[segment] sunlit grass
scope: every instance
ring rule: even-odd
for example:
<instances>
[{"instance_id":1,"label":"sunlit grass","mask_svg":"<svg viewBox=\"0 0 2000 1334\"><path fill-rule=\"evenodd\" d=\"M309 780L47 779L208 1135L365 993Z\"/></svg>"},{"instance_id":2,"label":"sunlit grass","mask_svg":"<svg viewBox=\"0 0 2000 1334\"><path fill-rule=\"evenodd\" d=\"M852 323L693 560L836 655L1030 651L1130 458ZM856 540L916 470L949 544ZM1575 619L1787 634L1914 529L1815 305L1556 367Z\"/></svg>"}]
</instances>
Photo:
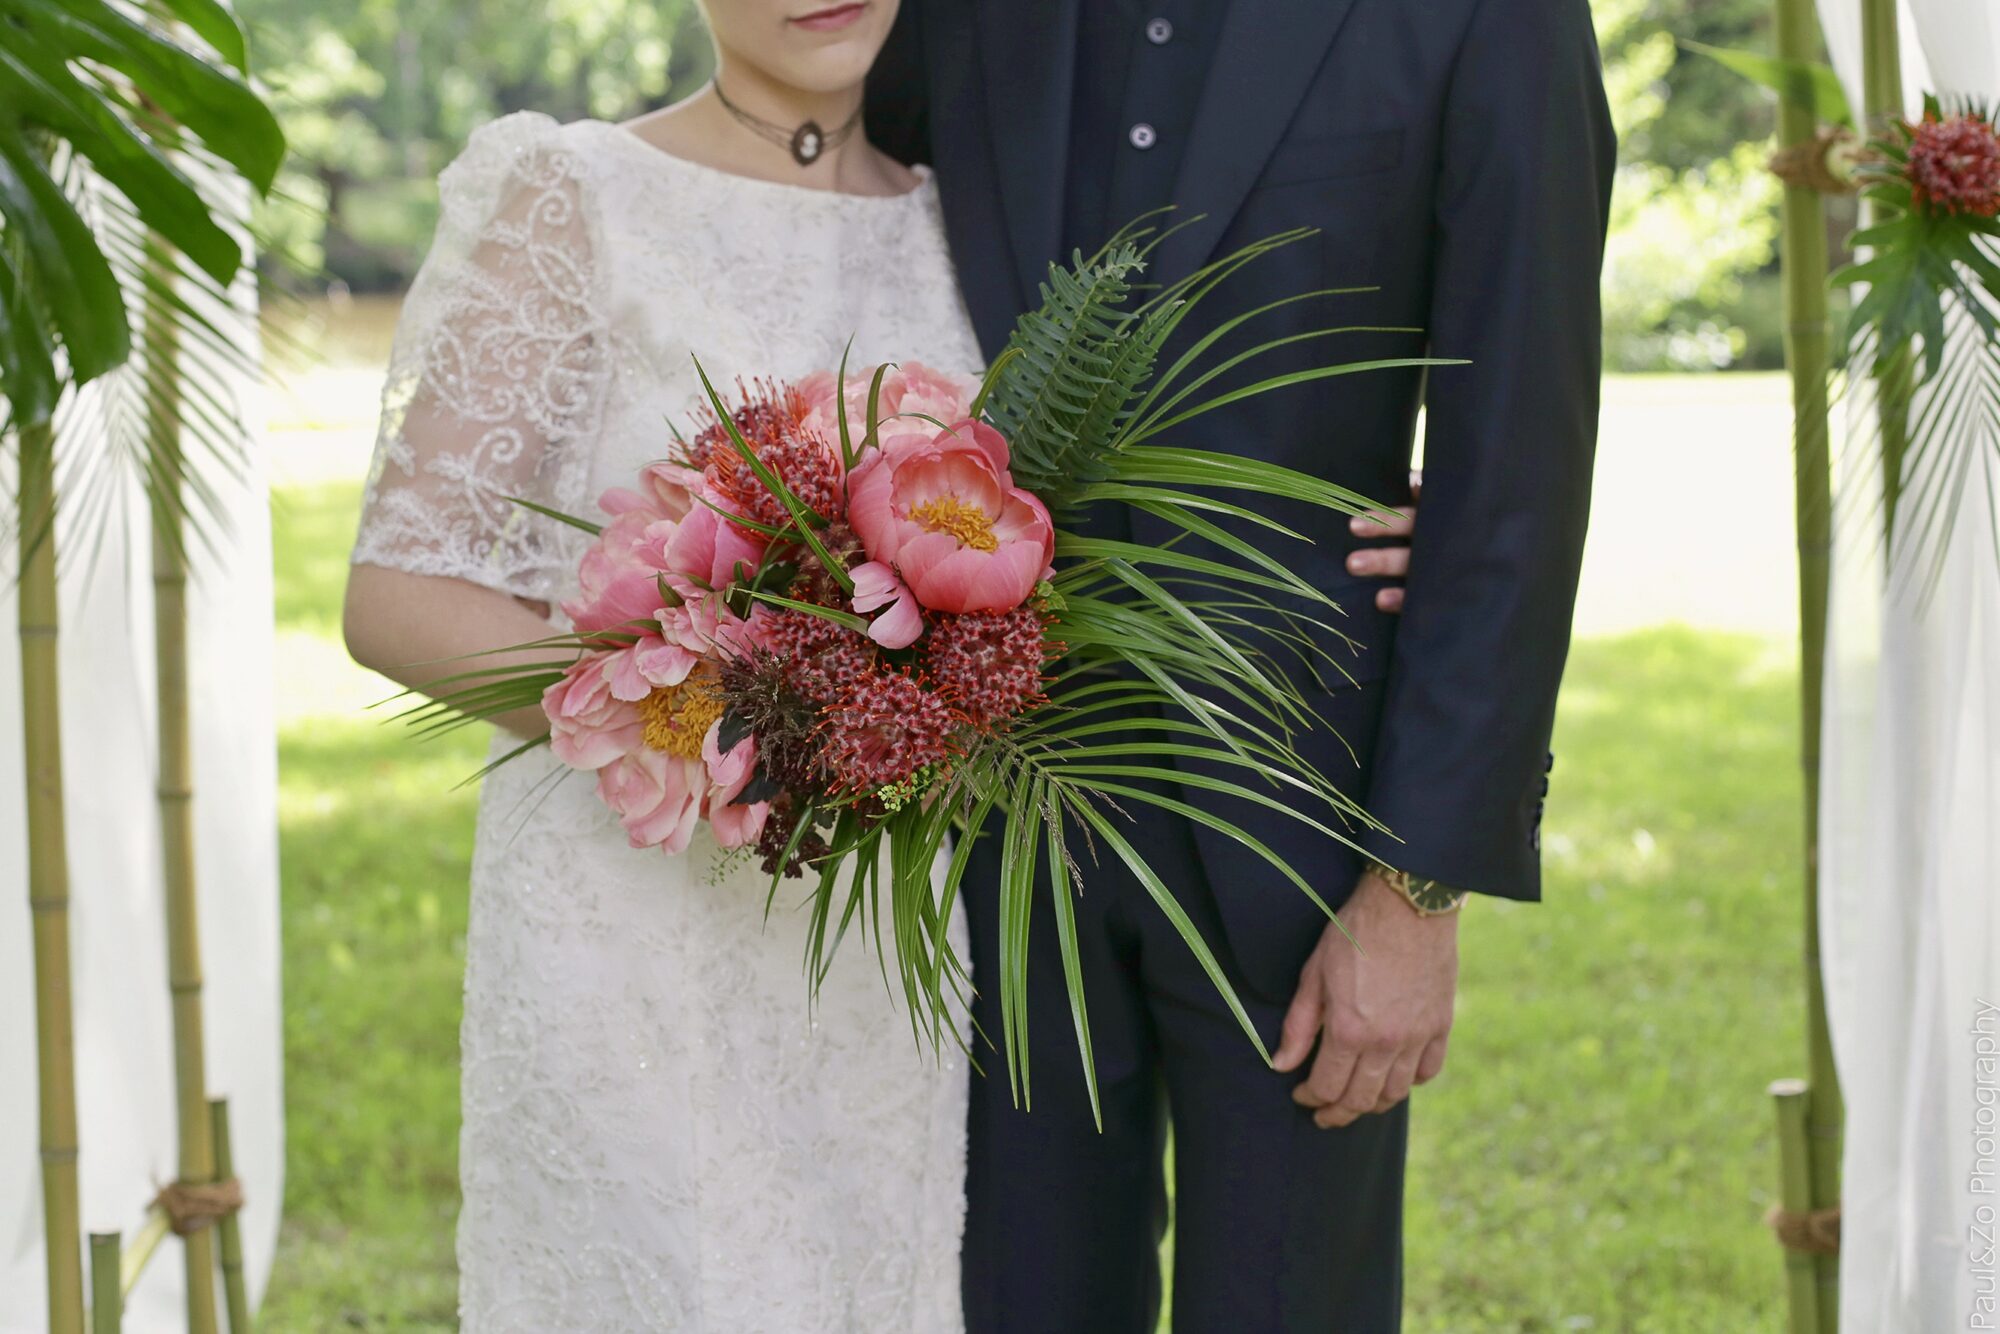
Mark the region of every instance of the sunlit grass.
<instances>
[{"instance_id":1,"label":"sunlit grass","mask_svg":"<svg viewBox=\"0 0 2000 1334\"><path fill-rule=\"evenodd\" d=\"M1579 646L1563 701L1547 833L1548 902L1533 908L1479 901L1465 917L1462 1004L1446 1077L1419 1096L1408 1199L1411 1334L1584 1330L1610 1334L1735 1334L1779 1328L1779 1259L1759 1225L1775 1172L1764 1083L1798 1067L1797 760L1790 660L1751 640L1656 630ZM288 1124L287 1219L263 1327L277 1331L454 1329L452 1227L456 1208L457 1032L474 795L453 786L483 759L477 736L417 745L360 710L387 689L338 655L338 599L358 489L340 485L279 496L278 607L286 723L281 737Z\"/></svg>"}]
</instances>

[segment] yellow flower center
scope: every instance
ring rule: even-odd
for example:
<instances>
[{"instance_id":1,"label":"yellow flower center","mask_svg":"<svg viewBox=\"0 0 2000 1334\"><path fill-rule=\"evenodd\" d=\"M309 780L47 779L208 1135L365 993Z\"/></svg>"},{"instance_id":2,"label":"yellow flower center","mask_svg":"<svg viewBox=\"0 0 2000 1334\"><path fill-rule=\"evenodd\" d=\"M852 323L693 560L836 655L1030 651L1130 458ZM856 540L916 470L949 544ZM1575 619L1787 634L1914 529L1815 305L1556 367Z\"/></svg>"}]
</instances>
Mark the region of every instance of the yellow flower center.
<instances>
[{"instance_id":1,"label":"yellow flower center","mask_svg":"<svg viewBox=\"0 0 2000 1334\"><path fill-rule=\"evenodd\" d=\"M724 706L716 668L704 663L679 685L658 687L636 705L644 723L643 739L646 746L686 759L700 758L706 733L722 717Z\"/></svg>"},{"instance_id":2,"label":"yellow flower center","mask_svg":"<svg viewBox=\"0 0 2000 1334\"><path fill-rule=\"evenodd\" d=\"M984 552L997 551L998 542L993 533L993 522L981 507L967 503L952 495L942 495L915 507L909 512L911 519L928 531L949 533L967 547Z\"/></svg>"}]
</instances>

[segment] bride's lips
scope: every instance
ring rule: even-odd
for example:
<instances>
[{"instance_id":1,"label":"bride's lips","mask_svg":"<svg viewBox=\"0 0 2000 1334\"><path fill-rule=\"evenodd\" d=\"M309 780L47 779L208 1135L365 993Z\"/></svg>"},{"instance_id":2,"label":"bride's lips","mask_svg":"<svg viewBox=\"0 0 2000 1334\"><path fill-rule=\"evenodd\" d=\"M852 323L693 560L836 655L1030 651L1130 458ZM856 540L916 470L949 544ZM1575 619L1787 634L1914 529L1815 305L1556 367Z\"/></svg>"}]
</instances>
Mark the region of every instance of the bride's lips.
<instances>
[{"instance_id":1,"label":"bride's lips","mask_svg":"<svg viewBox=\"0 0 2000 1334\"><path fill-rule=\"evenodd\" d=\"M854 2L832 6L788 19L791 24L809 31L822 32L835 31L846 27L858 20L868 7L866 0L854 0Z\"/></svg>"}]
</instances>

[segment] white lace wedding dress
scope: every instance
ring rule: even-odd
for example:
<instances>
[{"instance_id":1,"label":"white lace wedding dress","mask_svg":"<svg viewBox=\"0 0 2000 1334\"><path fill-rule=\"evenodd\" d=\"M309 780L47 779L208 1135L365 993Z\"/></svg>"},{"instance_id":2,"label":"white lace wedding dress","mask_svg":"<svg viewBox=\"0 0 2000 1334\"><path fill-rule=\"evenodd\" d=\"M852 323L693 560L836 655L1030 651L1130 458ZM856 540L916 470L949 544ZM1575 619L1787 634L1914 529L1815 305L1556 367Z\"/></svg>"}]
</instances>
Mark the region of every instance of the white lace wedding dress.
<instances>
[{"instance_id":1,"label":"white lace wedding dress","mask_svg":"<svg viewBox=\"0 0 2000 1334\"><path fill-rule=\"evenodd\" d=\"M723 868L705 838L680 858L631 849L583 775L560 776L540 751L486 779L474 862L463 1027L461 1321L470 1334L504 1331L933 1332L958 1330L966 1071L962 1055L921 1052L875 956L849 936L812 1012L802 974L803 920L783 894L766 922L766 879L750 864ZM594 497L671 449L668 419L685 429L698 396L693 355L719 384L834 366L851 335L853 365L906 358L971 372L980 359L954 280L932 181L899 198L855 197L742 178L670 157L617 126L516 114L484 128L441 179L442 218L435 246L408 298L391 367L380 446L354 559L554 602L569 590L579 535L508 503L521 494L571 514L594 514Z\"/></svg>"}]
</instances>

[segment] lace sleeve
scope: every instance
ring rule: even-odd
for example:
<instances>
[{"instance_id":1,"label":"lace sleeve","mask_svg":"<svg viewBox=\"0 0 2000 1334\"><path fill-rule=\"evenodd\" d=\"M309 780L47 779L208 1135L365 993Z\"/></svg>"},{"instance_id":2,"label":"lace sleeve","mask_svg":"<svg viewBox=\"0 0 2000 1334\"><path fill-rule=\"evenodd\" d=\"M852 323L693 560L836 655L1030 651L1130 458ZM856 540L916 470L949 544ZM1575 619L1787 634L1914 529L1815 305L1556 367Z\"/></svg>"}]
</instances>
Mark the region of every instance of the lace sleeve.
<instances>
[{"instance_id":1,"label":"lace sleeve","mask_svg":"<svg viewBox=\"0 0 2000 1334\"><path fill-rule=\"evenodd\" d=\"M441 219L433 246L406 298L387 375L380 430L352 560L427 575L451 576L541 602L560 598L573 569L579 533L511 502L517 496L566 513L581 513L608 374L609 348L592 200L578 156L549 117L519 112L482 128L440 178Z\"/></svg>"}]
</instances>

